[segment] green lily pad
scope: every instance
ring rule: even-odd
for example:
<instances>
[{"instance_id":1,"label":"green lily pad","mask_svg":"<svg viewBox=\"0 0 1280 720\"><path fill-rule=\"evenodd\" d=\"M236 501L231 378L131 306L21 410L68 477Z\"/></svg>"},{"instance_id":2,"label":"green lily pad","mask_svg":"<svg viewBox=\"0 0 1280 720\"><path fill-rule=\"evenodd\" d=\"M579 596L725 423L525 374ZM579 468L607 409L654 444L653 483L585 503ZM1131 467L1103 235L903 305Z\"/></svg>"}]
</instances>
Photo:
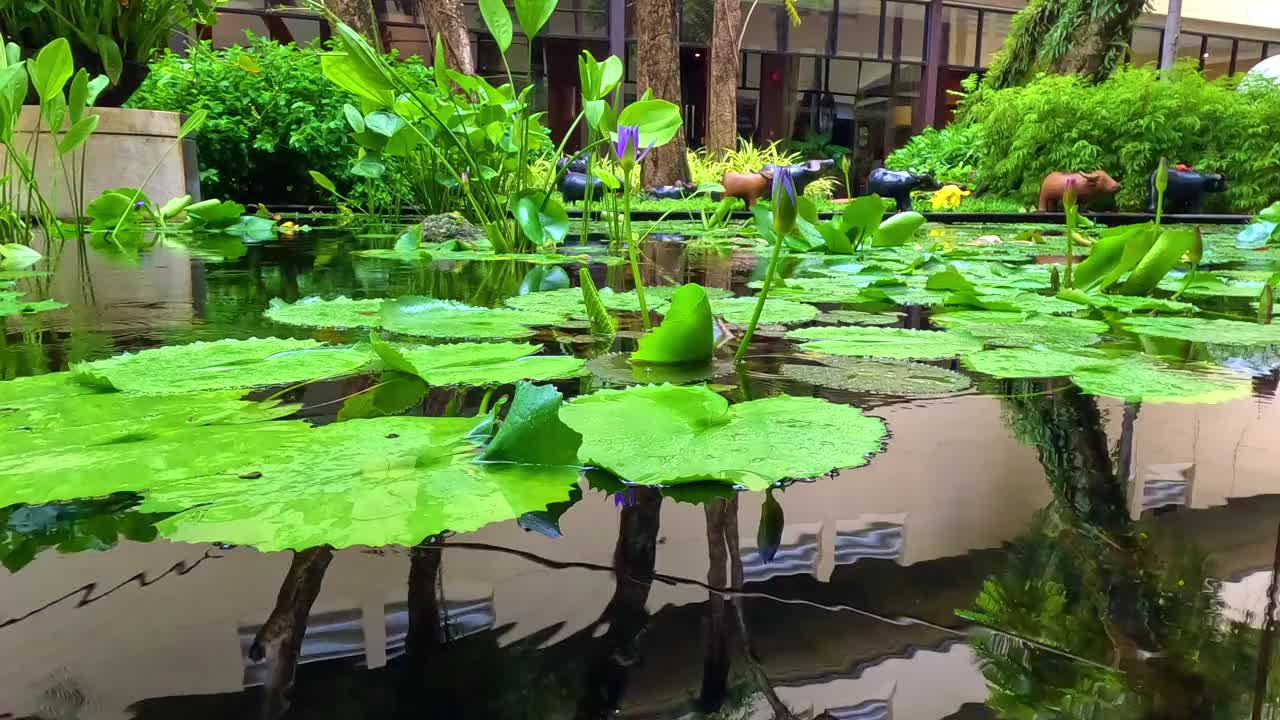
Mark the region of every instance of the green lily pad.
<instances>
[{"instance_id":1,"label":"green lily pad","mask_svg":"<svg viewBox=\"0 0 1280 720\"><path fill-rule=\"evenodd\" d=\"M961 373L927 364L901 361L882 361L853 358L837 362L833 358L824 365L810 365L788 364L782 366L781 373L790 380L839 390L904 396L945 394L967 389L972 381Z\"/></svg>"},{"instance_id":2,"label":"green lily pad","mask_svg":"<svg viewBox=\"0 0 1280 720\"><path fill-rule=\"evenodd\" d=\"M532 334L531 326L554 325L564 319L560 314L515 310L504 308L488 308L471 306L447 300L411 296L385 302L381 308L381 320L383 328L394 333L423 337L446 338L477 338L512 339L526 337Z\"/></svg>"},{"instance_id":3,"label":"green lily pad","mask_svg":"<svg viewBox=\"0 0 1280 720\"><path fill-rule=\"evenodd\" d=\"M498 463L518 463L548 466L563 465L576 467L577 453L581 443L581 435L563 423L558 416L564 397L554 386L537 386L521 381L516 387L511 407L497 432L479 457L480 461Z\"/></svg>"},{"instance_id":4,"label":"green lily pad","mask_svg":"<svg viewBox=\"0 0 1280 720\"><path fill-rule=\"evenodd\" d=\"M580 288L566 288L518 295L506 299L504 303L507 307L517 310L541 313L547 315L558 315L565 318L574 317L586 317L587 313Z\"/></svg>"},{"instance_id":5,"label":"green lily pad","mask_svg":"<svg viewBox=\"0 0 1280 720\"><path fill-rule=\"evenodd\" d=\"M604 390L572 400L560 410L561 419L584 436L578 458L585 463L609 470L632 484L668 485L711 480L734 484L752 490L762 490L783 479L813 477L838 469L862 466L880 447L886 432L883 422L847 405L830 403L816 398L780 396L733 405L704 386L647 385L618 390Z\"/></svg>"},{"instance_id":6,"label":"green lily pad","mask_svg":"<svg viewBox=\"0 0 1280 720\"><path fill-rule=\"evenodd\" d=\"M384 299L350 299L342 296L329 301L318 297L308 297L291 304L277 298L271 300L269 308L264 312L264 317L283 324L308 327L341 329L367 327L378 327L381 323L380 312Z\"/></svg>"},{"instance_id":7,"label":"green lily pad","mask_svg":"<svg viewBox=\"0 0 1280 720\"><path fill-rule=\"evenodd\" d=\"M1091 307L1127 313L1134 312L1171 312L1175 313L1193 311L1197 309L1195 305L1189 303L1162 298L1119 295L1111 295L1099 293L1078 294L1065 295L1060 296L1064 299L1073 301L1077 298Z\"/></svg>"},{"instance_id":8,"label":"green lily pad","mask_svg":"<svg viewBox=\"0 0 1280 720\"><path fill-rule=\"evenodd\" d=\"M832 310L820 314L817 318L820 323L835 324L848 324L868 326L886 326L899 324L901 317L896 313L876 313L853 310Z\"/></svg>"},{"instance_id":9,"label":"green lily pad","mask_svg":"<svg viewBox=\"0 0 1280 720\"><path fill-rule=\"evenodd\" d=\"M1232 320L1191 317L1133 317L1120 321L1123 327L1138 334L1197 342L1239 345L1267 345L1280 343L1280 325L1262 324Z\"/></svg>"},{"instance_id":10,"label":"green lily pad","mask_svg":"<svg viewBox=\"0 0 1280 720\"><path fill-rule=\"evenodd\" d=\"M1036 293L1014 290L1006 291L990 290L982 288L976 293L953 293L946 301L946 305L967 305L993 311L1014 311L1026 314L1034 313L1052 315L1077 313L1084 309L1077 303L1051 296L1040 295Z\"/></svg>"},{"instance_id":11,"label":"green lily pad","mask_svg":"<svg viewBox=\"0 0 1280 720\"><path fill-rule=\"evenodd\" d=\"M1078 352L1048 349L1009 348L982 351L965 356L961 361L969 369L999 378L1044 378L1069 376L1079 368L1088 365L1113 361L1115 356L1090 351Z\"/></svg>"},{"instance_id":12,"label":"green lily pad","mask_svg":"<svg viewBox=\"0 0 1280 720\"><path fill-rule=\"evenodd\" d=\"M714 353L714 323L708 298L704 288L696 284L688 284L681 287L672 297L671 303L662 323L640 339L638 347L631 358L634 363L657 364L700 364L708 362Z\"/></svg>"},{"instance_id":13,"label":"green lily pad","mask_svg":"<svg viewBox=\"0 0 1280 720\"><path fill-rule=\"evenodd\" d=\"M615 292L608 288L599 291L600 298L605 307L613 311L628 312L639 312L639 302L635 291ZM682 286L656 286L644 288L647 306L652 311L657 311L664 308L671 302L674 295ZM703 288L709 300L732 297L732 292L718 288L707 288Z\"/></svg>"},{"instance_id":14,"label":"green lily pad","mask_svg":"<svg viewBox=\"0 0 1280 720\"><path fill-rule=\"evenodd\" d=\"M1266 276L1255 280L1227 278L1204 272L1196 272L1188 284L1184 274L1167 276L1158 283L1158 288L1175 293L1181 292L1185 297L1235 297L1256 299L1266 284Z\"/></svg>"},{"instance_id":15,"label":"green lily pad","mask_svg":"<svg viewBox=\"0 0 1280 720\"><path fill-rule=\"evenodd\" d=\"M759 322L766 324L792 325L812 321L818 316L819 310L812 305L783 299L770 298L766 301ZM711 301L712 312L730 323L744 325L748 323L757 303L757 298L749 297L736 297Z\"/></svg>"},{"instance_id":16,"label":"green lily pad","mask_svg":"<svg viewBox=\"0 0 1280 720\"><path fill-rule=\"evenodd\" d=\"M703 382L732 371L732 365L727 362L719 362L712 360L704 363L669 365L631 363L631 353L606 353L586 362L586 369L593 375L609 383L626 385L639 384L685 384Z\"/></svg>"},{"instance_id":17,"label":"green lily pad","mask_svg":"<svg viewBox=\"0 0 1280 720\"><path fill-rule=\"evenodd\" d=\"M898 359L946 359L978 351L982 348L982 341L961 331L926 331L897 328L829 326L820 326L791 331L787 335L787 339L806 340L803 350L836 355Z\"/></svg>"},{"instance_id":18,"label":"green lily pad","mask_svg":"<svg viewBox=\"0 0 1280 720\"><path fill-rule=\"evenodd\" d=\"M961 311L931 316L931 321L946 328L955 328L982 339L991 345L1011 347L1030 347L1041 346L1076 347L1097 344L1102 338L1097 334L1109 330L1107 323L1086 319L1063 316L1035 315L1028 317L1016 312L998 311Z\"/></svg>"},{"instance_id":19,"label":"green lily pad","mask_svg":"<svg viewBox=\"0 0 1280 720\"><path fill-rule=\"evenodd\" d=\"M66 304L50 299L35 301L21 300L22 294L17 292L0 291L0 317L25 314L32 314L65 308Z\"/></svg>"},{"instance_id":20,"label":"green lily pad","mask_svg":"<svg viewBox=\"0 0 1280 720\"><path fill-rule=\"evenodd\" d=\"M574 377L583 373L585 364L583 360L569 356L533 355L542 349L540 345L524 343L463 343L416 347L391 345L375 339L373 346L375 351L391 369L418 376L429 384L437 386L460 385L496 385L512 383L522 380L545 380Z\"/></svg>"},{"instance_id":21,"label":"green lily pad","mask_svg":"<svg viewBox=\"0 0 1280 720\"><path fill-rule=\"evenodd\" d=\"M859 283L849 276L833 278L805 278L787 279L785 285L773 285L770 290L770 299L785 299L815 303L837 304L866 302L867 298L862 294L870 280L865 283Z\"/></svg>"},{"instance_id":22,"label":"green lily pad","mask_svg":"<svg viewBox=\"0 0 1280 720\"><path fill-rule=\"evenodd\" d=\"M252 338L245 340L223 340L165 347L124 354L108 359L72 365L72 371L79 382L99 387L146 394L173 394L197 391L256 387L297 383L352 374L364 368L372 358L368 353L351 348L321 344L312 340L269 338Z\"/></svg>"}]
</instances>

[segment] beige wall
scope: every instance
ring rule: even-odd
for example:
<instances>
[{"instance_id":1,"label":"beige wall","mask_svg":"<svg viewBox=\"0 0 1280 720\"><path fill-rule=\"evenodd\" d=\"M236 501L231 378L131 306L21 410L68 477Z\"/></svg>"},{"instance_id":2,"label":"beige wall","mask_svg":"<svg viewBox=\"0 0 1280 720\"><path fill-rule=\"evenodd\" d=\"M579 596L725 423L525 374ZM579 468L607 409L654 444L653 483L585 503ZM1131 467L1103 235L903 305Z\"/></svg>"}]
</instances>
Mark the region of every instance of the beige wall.
<instances>
[{"instance_id":1,"label":"beige wall","mask_svg":"<svg viewBox=\"0 0 1280 720\"><path fill-rule=\"evenodd\" d=\"M1265 28L1280 29L1280 3L1273 0L1183 0L1182 13L1184 18ZM1168 12L1169 0L1152 0L1152 14L1163 16Z\"/></svg>"}]
</instances>

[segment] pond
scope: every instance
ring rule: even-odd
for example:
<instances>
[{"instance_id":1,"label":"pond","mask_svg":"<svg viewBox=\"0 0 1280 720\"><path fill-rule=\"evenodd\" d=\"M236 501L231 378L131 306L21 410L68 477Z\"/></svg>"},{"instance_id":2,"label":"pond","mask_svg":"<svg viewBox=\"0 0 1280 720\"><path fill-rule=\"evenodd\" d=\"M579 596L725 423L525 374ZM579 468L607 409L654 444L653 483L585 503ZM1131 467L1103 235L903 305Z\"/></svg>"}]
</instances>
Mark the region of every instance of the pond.
<instances>
[{"instance_id":1,"label":"pond","mask_svg":"<svg viewBox=\"0 0 1280 720\"><path fill-rule=\"evenodd\" d=\"M628 362L643 332L628 271L600 246L569 241L619 326L612 341L595 335L579 287L579 266L486 258L455 246L426 257L396 252L396 225L344 227L313 217L310 231L247 244L234 236L162 241L139 251L67 243L55 264L0 276L26 302L51 298L67 306L6 317L0 359L0 649L0 718L688 718L1209 718L1272 717L1278 705L1272 658L1275 566L1280 563L1276 330L1252 320L1277 260L1273 250L1237 251L1232 228L1207 228L1201 273L1166 277L1148 299L1072 304L1051 294L1066 245L1060 235L1017 242L1025 227L926 227L914 247L877 249L860 256L789 255L741 371L732 355L767 257L758 240L664 235L645 246L641 271L656 318L678 329L684 283L698 283L715 313L713 360L692 367Z\"/></svg>"}]
</instances>

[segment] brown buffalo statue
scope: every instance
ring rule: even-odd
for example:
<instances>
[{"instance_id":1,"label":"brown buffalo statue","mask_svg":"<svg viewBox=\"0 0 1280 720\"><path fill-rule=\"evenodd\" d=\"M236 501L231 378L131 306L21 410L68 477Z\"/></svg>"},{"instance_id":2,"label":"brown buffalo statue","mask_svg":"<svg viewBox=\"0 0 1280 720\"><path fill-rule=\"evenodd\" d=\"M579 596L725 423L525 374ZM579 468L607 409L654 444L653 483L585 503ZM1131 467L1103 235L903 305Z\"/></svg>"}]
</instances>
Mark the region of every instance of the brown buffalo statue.
<instances>
[{"instance_id":1,"label":"brown buffalo statue","mask_svg":"<svg viewBox=\"0 0 1280 720\"><path fill-rule=\"evenodd\" d=\"M1066 189L1068 179L1074 178L1076 191L1080 206L1085 206L1091 197L1114 195L1121 186L1104 170L1099 169L1089 172L1079 172L1075 173L1053 172L1046 176L1042 183L1038 206L1039 212L1055 212L1061 209L1061 201Z\"/></svg>"},{"instance_id":2,"label":"brown buffalo statue","mask_svg":"<svg viewBox=\"0 0 1280 720\"><path fill-rule=\"evenodd\" d=\"M773 174L771 169L766 168L764 171L756 173L739 173L730 171L725 173L722 177L721 183L724 188L723 197L741 198L749 209L757 200L763 197L767 197L770 193Z\"/></svg>"}]
</instances>

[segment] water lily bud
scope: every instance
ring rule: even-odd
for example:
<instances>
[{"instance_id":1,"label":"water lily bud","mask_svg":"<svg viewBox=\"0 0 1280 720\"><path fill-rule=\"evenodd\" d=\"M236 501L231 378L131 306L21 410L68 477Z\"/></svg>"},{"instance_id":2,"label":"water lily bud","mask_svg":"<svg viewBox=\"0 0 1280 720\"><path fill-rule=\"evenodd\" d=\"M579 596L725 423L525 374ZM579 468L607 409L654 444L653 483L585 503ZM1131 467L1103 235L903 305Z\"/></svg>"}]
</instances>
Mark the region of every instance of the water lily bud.
<instances>
[{"instance_id":1,"label":"water lily bud","mask_svg":"<svg viewBox=\"0 0 1280 720\"><path fill-rule=\"evenodd\" d=\"M1261 292L1259 300L1258 317L1259 324L1270 324L1272 319L1273 297L1273 292L1271 284L1266 284Z\"/></svg>"},{"instance_id":2,"label":"water lily bud","mask_svg":"<svg viewBox=\"0 0 1280 720\"><path fill-rule=\"evenodd\" d=\"M1192 264L1199 265L1203 257L1204 248L1201 230L1199 226L1195 226L1193 233L1193 242L1187 253L1189 259Z\"/></svg>"},{"instance_id":3,"label":"water lily bud","mask_svg":"<svg viewBox=\"0 0 1280 720\"><path fill-rule=\"evenodd\" d=\"M795 226L797 212L795 188L791 177L786 167L776 167L773 174L772 195L773 227L776 237L781 238L790 233Z\"/></svg>"},{"instance_id":4,"label":"water lily bud","mask_svg":"<svg viewBox=\"0 0 1280 720\"><path fill-rule=\"evenodd\" d=\"M1163 195L1166 192L1168 184L1168 165L1167 158L1161 156L1155 179L1155 186L1159 194Z\"/></svg>"},{"instance_id":5,"label":"water lily bud","mask_svg":"<svg viewBox=\"0 0 1280 720\"><path fill-rule=\"evenodd\" d=\"M1069 177L1066 181L1066 185L1062 199L1063 209L1074 209L1077 205L1078 194L1076 188L1076 182L1075 177Z\"/></svg>"}]
</instances>

